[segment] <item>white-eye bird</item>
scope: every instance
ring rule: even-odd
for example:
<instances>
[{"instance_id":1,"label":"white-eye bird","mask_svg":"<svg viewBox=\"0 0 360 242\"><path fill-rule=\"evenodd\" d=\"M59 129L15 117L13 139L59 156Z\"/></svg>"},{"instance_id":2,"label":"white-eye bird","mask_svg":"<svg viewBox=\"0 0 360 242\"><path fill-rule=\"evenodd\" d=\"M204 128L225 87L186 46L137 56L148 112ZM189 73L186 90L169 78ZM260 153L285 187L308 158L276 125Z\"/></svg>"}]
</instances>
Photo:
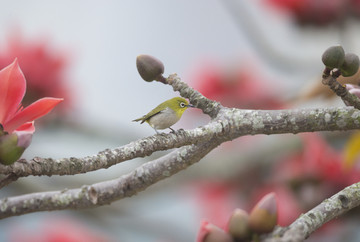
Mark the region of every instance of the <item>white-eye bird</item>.
<instances>
[{"instance_id":1,"label":"white-eye bird","mask_svg":"<svg viewBox=\"0 0 360 242\"><path fill-rule=\"evenodd\" d=\"M171 126L178 122L185 110L189 107L194 107L193 105L189 104L187 100L183 98L179 97L175 97L160 104L152 110L147 114L140 118L132 120L136 122L141 121L141 124L147 122L151 127L155 129L156 133L160 133L157 131L168 128L174 131Z\"/></svg>"}]
</instances>

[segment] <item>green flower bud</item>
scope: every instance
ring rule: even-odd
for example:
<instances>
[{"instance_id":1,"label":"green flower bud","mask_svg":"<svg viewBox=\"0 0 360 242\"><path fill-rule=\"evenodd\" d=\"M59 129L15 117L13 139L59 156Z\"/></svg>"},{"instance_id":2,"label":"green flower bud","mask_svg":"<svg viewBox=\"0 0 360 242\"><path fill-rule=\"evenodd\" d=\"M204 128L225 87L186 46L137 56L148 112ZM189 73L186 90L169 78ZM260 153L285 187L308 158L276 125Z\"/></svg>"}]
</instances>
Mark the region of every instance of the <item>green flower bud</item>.
<instances>
[{"instance_id":1,"label":"green flower bud","mask_svg":"<svg viewBox=\"0 0 360 242\"><path fill-rule=\"evenodd\" d=\"M137 55L136 63L137 69L140 75L145 81L150 82L157 79L161 78L163 73L164 73L164 66L162 62L156 58L152 56L148 55L139 55L138 57Z\"/></svg>"},{"instance_id":2,"label":"green flower bud","mask_svg":"<svg viewBox=\"0 0 360 242\"><path fill-rule=\"evenodd\" d=\"M353 75L358 72L359 66L359 57L355 54L351 53L347 53L345 56L345 59L343 63L340 67L341 75L345 77L348 77Z\"/></svg>"},{"instance_id":3,"label":"green flower bud","mask_svg":"<svg viewBox=\"0 0 360 242\"><path fill-rule=\"evenodd\" d=\"M272 231L276 225L277 223L277 204L276 200L275 193L270 193L263 197L256 205L251 212L249 216L249 225L252 231L259 234L264 233L268 233Z\"/></svg>"},{"instance_id":4,"label":"green flower bud","mask_svg":"<svg viewBox=\"0 0 360 242\"><path fill-rule=\"evenodd\" d=\"M338 68L344 63L345 53L343 48L341 48L343 47L339 45L337 46L332 46L325 50L325 51L322 56L322 61L324 65L330 69Z\"/></svg>"},{"instance_id":5,"label":"green flower bud","mask_svg":"<svg viewBox=\"0 0 360 242\"><path fill-rule=\"evenodd\" d=\"M235 209L232 215L229 220L228 225L228 232L235 238L241 240L243 240L249 237L250 233L249 224L249 216L247 212L241 209Z\"/></svg>"},{"instance_id":6,"label":"green flower bud","mask_svg":"<svg viewBox=\"0 0 360 242\"><path fill-rule=\"evenodd\" d=\"M19 159L27 147L30 145L32 137L32 133L20 131L11 134L7 134L0 136L0 163L4 165L10 165Z\"/></svg>"}]
</instances>

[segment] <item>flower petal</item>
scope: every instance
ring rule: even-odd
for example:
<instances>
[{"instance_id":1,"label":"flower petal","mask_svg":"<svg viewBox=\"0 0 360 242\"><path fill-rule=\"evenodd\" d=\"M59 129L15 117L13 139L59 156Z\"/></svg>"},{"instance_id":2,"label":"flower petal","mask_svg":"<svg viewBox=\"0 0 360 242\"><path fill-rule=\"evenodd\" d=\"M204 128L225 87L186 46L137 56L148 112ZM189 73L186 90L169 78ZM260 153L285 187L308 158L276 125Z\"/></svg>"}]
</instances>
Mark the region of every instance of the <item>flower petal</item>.
<instances>
[{"instance_id":1,"label":"flower petal","mask_svg":"<svg viewBox=\"0 0 360 242\"><path fill-rule=\"evenodd\" d=\"M43 98L38 100L22 110L17 112L13 118L8 122L4 124L4 130L10 133L25 123L30 122L46 114L52 110L56 105L62 101L64 100L60 98Z\"/></svg>"},{"instance_id":2,"label":"flower petal","mask_svg":"<svg viewBox=\"0 0 360 242\"><path fill-rule=\"evenodd\" d=\"M25 123L16 129L14 132L19 131L23 131L31 133L34 133L35 131L34 121L30 122Z\"/></svg>"},{"instance_id":3,"label":"flower petal","mask_svg":"<svg viewBox=\"0 0 360 242\"><path fill-rule=\"evenodd\" d=\"M4 124L6 122L14 115L20 106L22 100L24 96L26 88L26 83L25 78L18 64L17 58L13 63L1 70L0 71L0 123Z\"/></svg>"},{"instance_id":4,"label":"flower petal","mask_svg":"<svg viewBox=\"0 0 360 242\"><path fill-rule=\"evenodd\" d=\"M14 131L13 135L14 134L16 134L18 138L17 145L17 147L21 147L25 149L29 146L32 140L33 132L23 131Z\"/></svg>"}]
</instances>

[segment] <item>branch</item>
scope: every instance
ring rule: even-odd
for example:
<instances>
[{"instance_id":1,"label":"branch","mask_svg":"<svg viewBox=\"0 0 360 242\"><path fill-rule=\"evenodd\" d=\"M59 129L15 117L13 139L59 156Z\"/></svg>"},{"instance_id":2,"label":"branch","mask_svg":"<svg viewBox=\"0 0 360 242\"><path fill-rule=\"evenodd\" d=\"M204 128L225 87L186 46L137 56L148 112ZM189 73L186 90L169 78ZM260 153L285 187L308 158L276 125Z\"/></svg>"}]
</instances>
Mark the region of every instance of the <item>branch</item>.
<instances>
[{"instance_id":1,"label":"branch","mask_svg":"<svg viewBox=\"0 0 360 242\"><path fill-rule=\"evenodd\" d=\"M144 157L150 155L156 151L164 150L181 147L186 145L203 143L213 139L223 142L247 135L265 134L297 133L302 132L325 131L360 129L360 111L351 107L308 109L284 110L245 110L225 108L223 106L218 113L218 117L206 125L188 131L180 130L174 133L155 135L135 141L112 150L108 149L100 152L96 155L79 158L74 157L57 159L36 157L29 161L23 160L16 162L10 166L0 165L0 174L8 174L12 173L19 177L23 177L31 175L37 176L46 175L71 175L88 172L109 167L116 164L139 157Z\"/></svg>"},{"instance_id":2,"label":"branch","mask_svg":"<svg viewBox=\"0 0 360 242\"><path fill-rule=\"evenodd\" d=\"M332 91L344 101L344 102L349 104L357 109L360 109L360 99L355 95L351 93L346 89L345 85L343 85L336 80L336 76L330 75L326 72L326 68L323 75L322 83L325 85L328 85Z\"/></svg>"},{"instance_id":3,"label":"branch","mask_svg":"<svg viewBox=\"0 0 360 242\"><path fill-rule=\"evenodd\" d=\"M88 208L107 204L120 199L131 196L145 189L153 184L174 174L198 161L213 149L222 143L244 135L292 133L319 131L360 129L360 111L351 107L311 109L283 110L243 110L232 108L226 108L217 103L206 98L183 82L175 75L171 75L165 81L183 96L189 98L190 102L201 109L213 119L208 124L188 131L179 130L175 133L155 135L136 141L112 150L108 149L95 155L82 158L69 158L57 159L37 157L29 161L23 160L11 166L0 166L0 174L11 174L15 177L34 175L67 175L81 173L109 167L115 164L138 157L143 157L151 154L156 151L182 147L161 158L145 164L126 175L114 180L102 182L76 189L36 193L7 198L0 200L0 218L4 218L39 211L50 211L54 210Z\"/></svg>"},{"instance_id":4,"label":"branch","mask_svg":"<svg viewBox=\"0 0 360 242\"><path fill-rule=\"evenodd\" d=\"M9 173L9 174L5 176L1 181L0 179L0 189L6 186L15 181L20 177L18 176L17 175L13 173Z\"/></svg>"},{"instance_id":5,"label":"branch","mask_svg":"<svg viewBox=\"0 0 360 242\"><path fill-rule=\"evenodd\" d=\"M200 132L204 129L197 129L190 131L179 130L174 134L172 133L155 135L135 141L123 146L113 149L107 149L95 155L78 158L73 157L57 159L36 157L28 161L24 159L22 159L10 166L0 165L0 174L15 174L20 177L30 176L28 175L40 176L45 175L49 176L54 175L71 175L93 171L111 166L135 158L148 156L157 151L166 150L181 147L186 145L195 144L209 140L213 134L208 132Z\"/></svg>"},{"instance_id":6,"label":"branch","mask_svg":"<svg viewBox=\"0 0 360 242\"><path fill-rule=\"evenodd\" d=\"M288 227L279 227L267 237L264 241L270 242L291 241L303 241L309 237L311 233L315 231L324 224L331 220L340 216L346 213L350 210L360 205L360 183L356 183L352 185L347 187L338 193L334 195L330 198L325 200L317 206L312 209L306 213L302 215Z\"/></svg>"},{"instance_id":7,"label":"branch","mask_svg":"<svg viewBox=\"0 0 360 242\"><path fill-rule=\"evenodd\" d=\"M76 189L66 189L62 191L58 191L34 193L2 199L0 201L0 219L12 216L16 216L39 211L49 211L67 209L79 209L90 208L104 205L123 198L132 196L153 184L174 174L188 167L201 159L220 143L210 141L202 144L187 146L180 149L153 161L144 164L128 174L113 180L102 182Z\"/></svg>"},{"instance_id":8,"label":"branch","mask_svg":"<svg viewBox=\"0 0 360 242\"><path fill-rule=\"evenodd\" d=\"M178 148L186 145L195 144L209 140L216 133L204 132L204 128L200 128L186 133L179 130L174 134L166 134L156 135L142 139L112 150L108 149L102 151L95 155L79 158L74 157L57 159L36 157L28 161L24 159L22 159L10 166L5 166L0 164L0 174L7 174L12 173L19 177L23 177L31 175L37 176L48 175L46 176L57 175L71 175L89 172L109 167L127 160L130 160L135 158L148 156L155 152L174 148ZM175 74L163 79L166 84L172 85L175 91L179 91L183 96L188 98L199 108L212 117L215 117L222 106L217 102L208 99L198 92L190 87Z\"/></svg>"}]
</instances>

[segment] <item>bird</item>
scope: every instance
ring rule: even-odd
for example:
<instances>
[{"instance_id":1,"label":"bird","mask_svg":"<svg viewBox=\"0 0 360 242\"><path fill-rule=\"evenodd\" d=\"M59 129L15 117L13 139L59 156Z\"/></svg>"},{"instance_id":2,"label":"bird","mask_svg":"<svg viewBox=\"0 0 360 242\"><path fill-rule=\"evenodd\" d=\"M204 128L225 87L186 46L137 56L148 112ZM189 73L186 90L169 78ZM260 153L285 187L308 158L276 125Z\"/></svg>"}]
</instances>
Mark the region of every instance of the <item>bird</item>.
<instances>
[{"instance_id":1,"label":"bird","mask_svg":"<svg viewBox=\"0 0 360 242\"><path fill-rule=\"evenodd\" d=\"M160 104L148 113L146 115L131 121L143 123L146 122L155 130L157 134L159 134L158 130L168 129L167 128L171 129L171 133L176 131L170 127L179 121L185 110L189 107L195 107L185 99L180 97L175 97Z\"/></svg>"}]
</instances>

